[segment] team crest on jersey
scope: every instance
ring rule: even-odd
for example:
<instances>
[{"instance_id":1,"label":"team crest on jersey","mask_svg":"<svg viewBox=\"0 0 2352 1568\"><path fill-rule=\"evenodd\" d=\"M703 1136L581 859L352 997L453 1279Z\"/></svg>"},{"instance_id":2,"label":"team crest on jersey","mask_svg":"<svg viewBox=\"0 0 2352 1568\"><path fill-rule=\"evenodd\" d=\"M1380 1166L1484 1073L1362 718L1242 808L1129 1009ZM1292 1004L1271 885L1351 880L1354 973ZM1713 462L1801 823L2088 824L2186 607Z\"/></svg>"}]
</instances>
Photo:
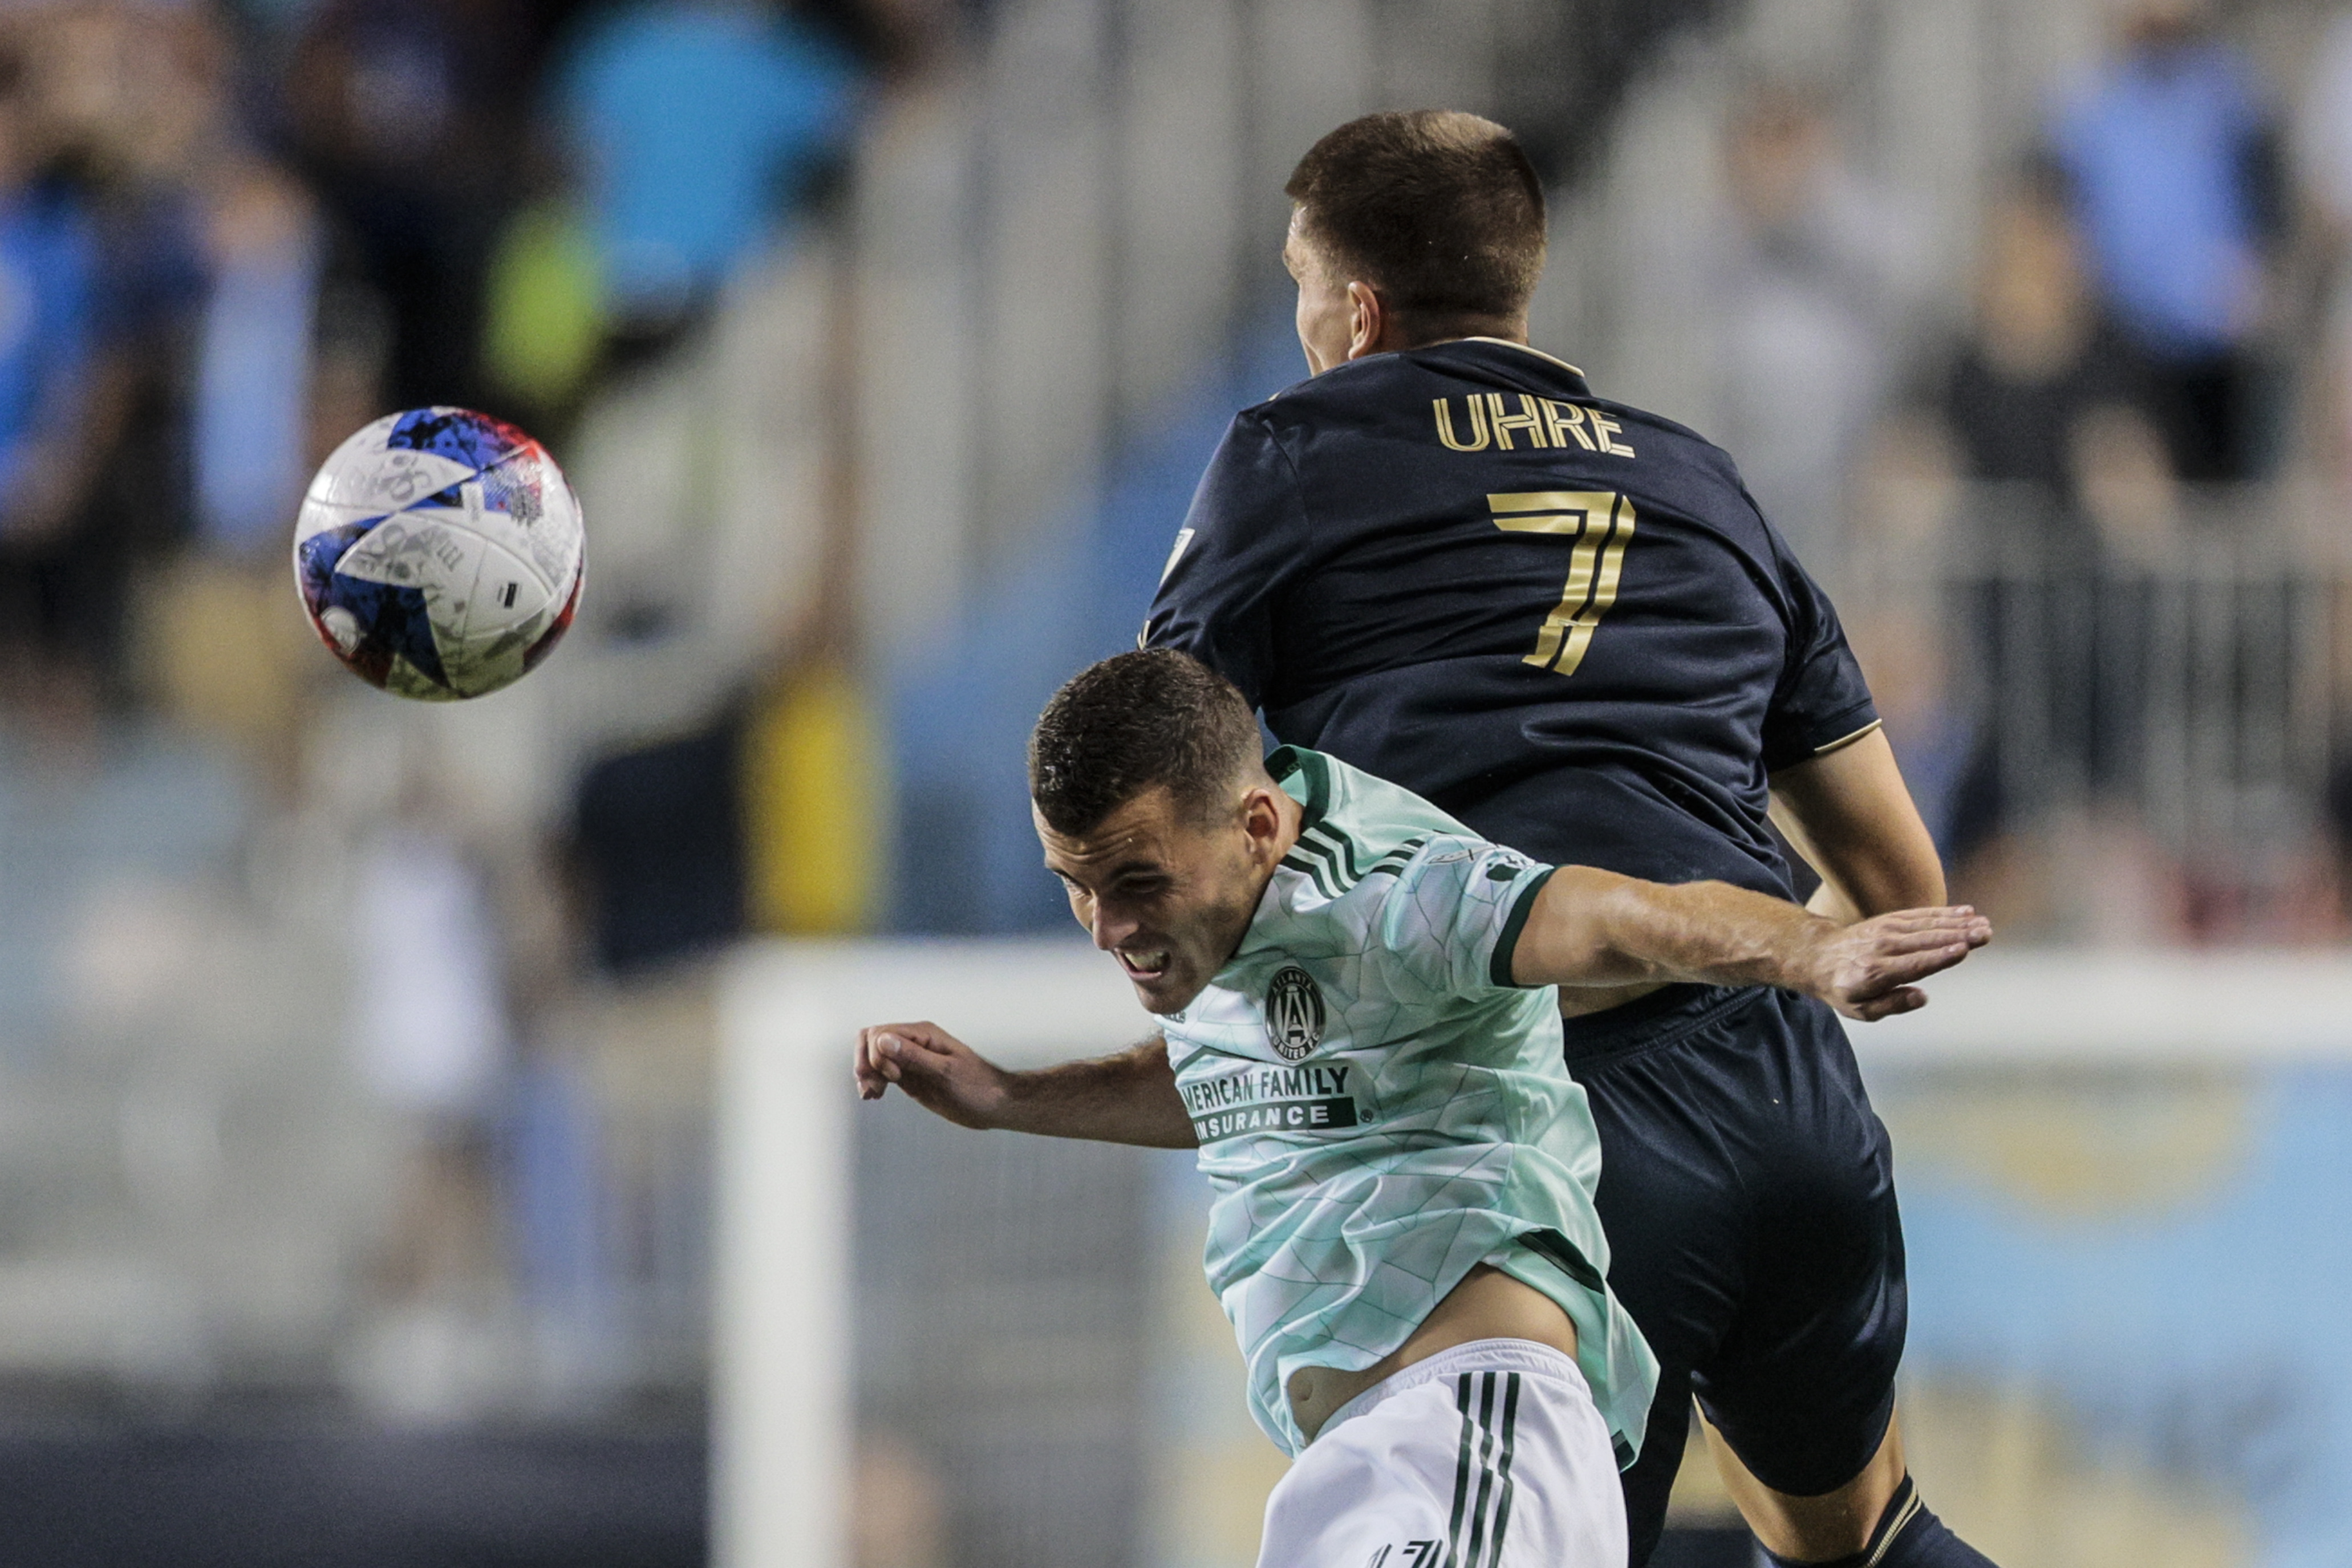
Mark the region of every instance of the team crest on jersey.
<instances>
[{"instance_id":1,"label":"team crest on jersey","mask_svg":"<svg viewBox=\"0 0 2352 1568\"><path fill-rule=\"evenodd\" d=\"M1286 1061L1299 1061L1312 1052L1322 1039L1327 1011L1319 988L1309 973L1293 964L1276 972L1270 981L1265 1005L1265 1027L1274 1051Z\"/></svg>"}]
</instances>

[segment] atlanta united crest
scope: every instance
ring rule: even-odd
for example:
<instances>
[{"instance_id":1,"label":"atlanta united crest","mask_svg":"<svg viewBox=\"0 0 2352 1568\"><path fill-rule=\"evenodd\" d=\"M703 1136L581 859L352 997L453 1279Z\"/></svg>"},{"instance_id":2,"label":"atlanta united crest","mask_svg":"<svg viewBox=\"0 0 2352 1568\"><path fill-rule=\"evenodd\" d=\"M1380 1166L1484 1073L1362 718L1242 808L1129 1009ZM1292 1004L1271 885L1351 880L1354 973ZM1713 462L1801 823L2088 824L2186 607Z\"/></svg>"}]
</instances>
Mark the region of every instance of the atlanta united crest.
<instances>
[{"instance_id":1,"label":"atlanta united crest","mask_svg":"<svg viewBox=\"0 0 2352 1568\"><path fill-rule=\"evenodd\" d=\"M1325 1004L1318 987L1308 973L1294 964L1276 971L1269 984L1265 1005L1265 1028L1274 1051L1286 1061L1299 1061L1312 1052L1322 1038L1326 1019Z\"/></svg>"}]
</instances>

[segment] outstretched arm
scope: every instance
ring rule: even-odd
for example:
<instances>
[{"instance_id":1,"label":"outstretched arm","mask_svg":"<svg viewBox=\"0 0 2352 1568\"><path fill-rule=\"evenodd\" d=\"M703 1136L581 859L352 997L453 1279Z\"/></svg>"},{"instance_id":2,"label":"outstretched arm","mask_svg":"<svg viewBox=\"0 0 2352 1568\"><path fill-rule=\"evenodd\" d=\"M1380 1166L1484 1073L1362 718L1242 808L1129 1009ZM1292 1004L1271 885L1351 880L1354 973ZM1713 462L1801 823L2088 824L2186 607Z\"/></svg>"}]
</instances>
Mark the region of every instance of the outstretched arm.
<instances>
[{"instance_id":1,"label":"outstretched arm","mask_svg":"<svg viewBox=\"0 0 2352 1568\"><path fill-rule=\"evenodd\" d=\"M1513 952L1512 976L1520 985L1611 986L1649 981L1776 986L1818 997L1849 1017L1867 1021L1915 1009L1927 1000L1915 982L1955 965L1990 939L1990 924L1969 907L1903 910L1848 925L1808 912L1794 904L1715 881L1666 886L1587 867L1563 866L1543 886Z\"/></svg>"},{"instance_id":2,"label":"outstretched arm","mask_svg":"<svg viewBox=\"0 0 2352 1568\"><path fill-rule=\"evenodd\" d=\"M933 1023L917 1022L875 1026L860 1030L854 1073L861 1098L879 1099L892 1084L937 1114L963 1126L1158 1147L1196 1147L1193 1127L1175 1084L1164 1039L1157 1037L1115 1055L1020 1073L1000 1069Z\"/></svg>"}]
</instances>

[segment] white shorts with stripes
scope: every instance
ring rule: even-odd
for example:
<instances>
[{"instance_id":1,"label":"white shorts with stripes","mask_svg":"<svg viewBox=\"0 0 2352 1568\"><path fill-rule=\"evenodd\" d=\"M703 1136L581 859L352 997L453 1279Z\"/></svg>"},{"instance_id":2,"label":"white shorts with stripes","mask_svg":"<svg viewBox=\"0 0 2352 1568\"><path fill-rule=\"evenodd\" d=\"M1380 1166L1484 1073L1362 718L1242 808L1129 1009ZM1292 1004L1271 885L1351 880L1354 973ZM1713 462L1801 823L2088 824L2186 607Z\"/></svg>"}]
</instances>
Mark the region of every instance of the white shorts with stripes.
<instances>
[{"instance_id":1,"label":"white shorts with stripes","mask_svg":"<svg viewBox=\"0 0 2352 1568\"><path fill-rule=\"evenodd\" d=\"M1259 1568L1622 1568L1629 1552L1624 1508L1611 1439L1584 1378L1570 1357L1546 1346L1512 1338L1465 1343L1407 1368L1368 1390L1334 1415L1275 1489L1268 1500Z\"/></svg>"}]
</instances>

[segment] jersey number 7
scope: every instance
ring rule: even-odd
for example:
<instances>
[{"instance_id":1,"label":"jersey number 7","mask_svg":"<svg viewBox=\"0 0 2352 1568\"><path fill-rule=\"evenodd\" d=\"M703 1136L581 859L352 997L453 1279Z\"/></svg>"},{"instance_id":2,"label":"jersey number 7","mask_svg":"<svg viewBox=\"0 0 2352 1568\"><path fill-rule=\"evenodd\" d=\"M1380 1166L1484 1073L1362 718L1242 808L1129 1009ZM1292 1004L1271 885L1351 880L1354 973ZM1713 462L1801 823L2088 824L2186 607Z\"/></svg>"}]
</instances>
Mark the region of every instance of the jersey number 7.
<instances>
[{"instance_id":1,"label":"jersey number 7","mask_svg":"<svg viewBox=\"0 0 2352 1568\"><path fill-rule=\"evenodd\" d=\"M1562 600L1543 622L1534 650L1522 661L1568 675L1576 672L1599 622L1615 602L1625 549L1634 529L1634 510L1629 500L1614 492L1532 492L1487 495L1496 528L1506 530L1560 535L1574 539Z\"/></svg>"}]
</instances>

